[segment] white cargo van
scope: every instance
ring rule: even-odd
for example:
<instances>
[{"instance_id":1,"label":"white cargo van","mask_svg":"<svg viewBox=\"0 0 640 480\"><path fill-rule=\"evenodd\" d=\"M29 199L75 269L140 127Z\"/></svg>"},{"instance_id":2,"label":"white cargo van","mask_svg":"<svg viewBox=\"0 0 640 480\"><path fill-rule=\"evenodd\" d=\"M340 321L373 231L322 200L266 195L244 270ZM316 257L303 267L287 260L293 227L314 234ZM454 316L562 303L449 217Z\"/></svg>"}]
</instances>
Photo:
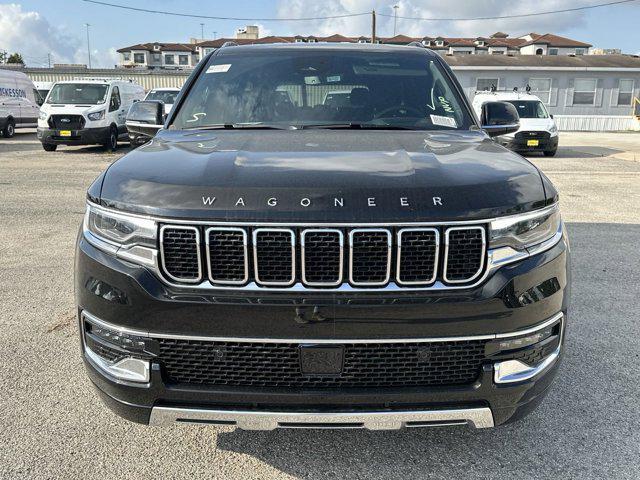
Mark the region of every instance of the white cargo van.
<instances>
[{"instance_id":1,"label":"white cargo van","mask_svg":"<svg viewBox=\"0 0 640 480\"><path fill-rule=\"evenodd\" d=\"M130 81L107 79L77 79L79 80L55 82L39 112L37 135L45 151L55 151L58 145L81 145L100 144L113 151L117 148L117 142L119 138L127 139L125 118L130 106L135 102L143 99L144 95L143 87Z\"/></svg>"},{"instance_id":2,"label":"white cargo van","mask_svg":"<svg viewBox=\"0 0 640 480\"><path fill-rule=\"evenodd\" d=\"M14 136L16 128L31 128L36 127L38 115L39 105L43 102L36 88L30 79L22 72L17 71L0 69L0 132L6 139Z\"/></svg>"},{"instance_id":3,"label":"white cargo van","mask_svg":"<svg viewBox=\"0 0 640 480\"><path fill-rule=\"evenodd\" d=\"M45 100L48 94L52 87L55 82L43 81L33 81L34 85L43 101Z\"/></svg>"},{"instance_id":4,"label":"white cargo van","mask_svg":"<svg viewBox=\"0 0 640 480\"><path fill-rule=\"evenodd\" d=\"M542 101L536 96L528 92L520 92L515 88L513 91L488 91L476 92L472 104L476 114L480 117L483 103L494 101L503 101L513 104L520 116L520 127L517 132L507 135L495 137L495 141L512 150L520 152L529 152L536 151L541 152L546 156L555 156L558 146L558 130L552 115L548 111Z\"/></svg>"}]
</instances>

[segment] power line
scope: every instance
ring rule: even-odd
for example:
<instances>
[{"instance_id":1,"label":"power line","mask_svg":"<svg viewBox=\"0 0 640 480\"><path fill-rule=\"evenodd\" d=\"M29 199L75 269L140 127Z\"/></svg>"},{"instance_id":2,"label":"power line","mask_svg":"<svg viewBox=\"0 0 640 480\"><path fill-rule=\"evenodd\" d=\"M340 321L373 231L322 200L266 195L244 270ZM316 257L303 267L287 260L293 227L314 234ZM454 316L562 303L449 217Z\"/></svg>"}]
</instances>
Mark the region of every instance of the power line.
<instances>
[{"instance_id":1,"label":"power line","mask_svg":"<svg viewBox=\"0 0 640 480\"><path fill-rule=\"evenodd\" d=\"M529 17L542 15L572 12L597 8L602 7L635 2L639 0L619 0L600 4L576 7L558 10L521 14L506 15L465 18L432 18L418 17L396 16L400 19L419 21L476 21L485 20L508 19ZM377 15L387 17L395 17L393 15L377 13Z\"/></svg>"},{"instance_id":2,"label":"power line","mask_svg":"<svg viewBox=\"0 0 640 480\"><path fill-rule=\"evenodd\" d=\"M173 12L140 8L111 3L95 0L81 0L87 3L89 3L117 8L147 13L159 14L183 17L219 20L250 21L270 22L285 21L303 21L322 20L344 18L362 16L372 14L369 12L357 13L353 13L338 15L315 17L289 18L253 18L231 17L211 16Z\"/></svg>"}]
</instances>

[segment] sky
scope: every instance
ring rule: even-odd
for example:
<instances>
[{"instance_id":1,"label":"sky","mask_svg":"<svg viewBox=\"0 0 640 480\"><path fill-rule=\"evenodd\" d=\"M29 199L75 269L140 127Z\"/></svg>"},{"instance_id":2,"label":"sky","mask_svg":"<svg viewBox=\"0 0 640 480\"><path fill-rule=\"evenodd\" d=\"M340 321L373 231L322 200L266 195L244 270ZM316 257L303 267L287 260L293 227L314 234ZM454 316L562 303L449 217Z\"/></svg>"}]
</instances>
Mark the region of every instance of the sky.
<instances>
[{"instance_id":1,"label":"sky","mask_svg":"<svg viewBox=\"0 0 640 480\"><path fill-rule=\"evenodd\" d=\"M184 18L130 11L87 3L81 0L25 0L0 4L0 50L21 53L27 64L33 66L47 66L50 57L52 63L88 63L86 23L90 24L89 31L92 66L110 67L117 63L116 49L137 43L152 42L188 42L191 37L200 38L202 22L205 38L234 37L235 30L247 24L259 24L261 35L327 35L338 33L354 36L371 34L371 16L297 22L285 21L261 21L221 20ZM104 0L109 2L142 8L203 15L280 19L368 12L374 9L381 14L393 15L393 6L398 5L398 16L440 18L506 15L546 11L607 2L611 0L520 0L514 3L498 0L288 0ZM487 36L499 30L516 37L529 32L553 33L583 41L602 48L621 48L624 53L640 54L640 0L624 5L611 6L580 12L545 15L513 19L473 21L422 21L397 19L397 32L413 36ZM393 36L394 18L379 15L377 19L377 35Z\"/></svg>"}]
</instances>

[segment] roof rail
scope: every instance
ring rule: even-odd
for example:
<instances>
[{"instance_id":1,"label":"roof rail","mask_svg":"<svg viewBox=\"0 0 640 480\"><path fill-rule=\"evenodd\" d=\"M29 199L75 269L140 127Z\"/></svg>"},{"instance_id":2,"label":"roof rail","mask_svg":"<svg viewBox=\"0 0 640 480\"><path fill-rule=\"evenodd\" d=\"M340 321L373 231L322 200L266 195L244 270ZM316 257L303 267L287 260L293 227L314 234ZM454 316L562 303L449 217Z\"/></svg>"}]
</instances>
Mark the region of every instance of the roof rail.
<instances>
[{"instance_id":1,"label":"roof rail","mask_svg":"<svg viewBox=\"0 0 640 480\"><path fill-rule=\"evenodd\" d=\"M236 42L232 41L228 41L223 44L222 45L220 48L235 46L239 46L238 45Z\"/></svg>"},{"instance_id":2,"label":"roof rail","mask_svg":"<svg viewBox=\"0 0 640 480\"><path fill-rule=\"evenodd\" d=\"M414 42L410 42L407 46L411 46L416 47L426 48L426 46L422 43L418 41L412 41Z\"/></svg>"}]
</instances>

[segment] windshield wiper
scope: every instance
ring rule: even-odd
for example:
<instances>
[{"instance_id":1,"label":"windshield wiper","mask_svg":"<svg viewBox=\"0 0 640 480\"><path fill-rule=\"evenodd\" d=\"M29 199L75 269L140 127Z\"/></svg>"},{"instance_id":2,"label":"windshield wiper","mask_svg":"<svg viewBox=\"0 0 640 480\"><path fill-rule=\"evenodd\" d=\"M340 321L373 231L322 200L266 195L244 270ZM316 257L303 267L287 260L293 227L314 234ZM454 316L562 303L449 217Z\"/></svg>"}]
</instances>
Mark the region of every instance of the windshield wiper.
<instances>
[{"instance_id":1,"label":"windshield wiper","mask_svg":"<svg viewBox=\"0 0 640 480\"><path fill-rule=\"evenodd\" d=\"M281 125L258 123L221 123L219 124L213 124L191 127L184 128L184 130L203 130L226 129L260 129L283 130L288 130L295 129L295 127L287 125Z\"/></svg>"},{"instance_id":2,"label":"windshield wiper","mask_svg":"<svg viewBox=\"0 0 640 480\"><path fill-rule=\"evenodd\" d=\"M314 124L312 124L299 126L300 129L369 129L392 130L425 130L422 128L411 126L392 125L388 125L369 123L360 123L351 122L347 123Z\"/></svg>"}]
</instances>

